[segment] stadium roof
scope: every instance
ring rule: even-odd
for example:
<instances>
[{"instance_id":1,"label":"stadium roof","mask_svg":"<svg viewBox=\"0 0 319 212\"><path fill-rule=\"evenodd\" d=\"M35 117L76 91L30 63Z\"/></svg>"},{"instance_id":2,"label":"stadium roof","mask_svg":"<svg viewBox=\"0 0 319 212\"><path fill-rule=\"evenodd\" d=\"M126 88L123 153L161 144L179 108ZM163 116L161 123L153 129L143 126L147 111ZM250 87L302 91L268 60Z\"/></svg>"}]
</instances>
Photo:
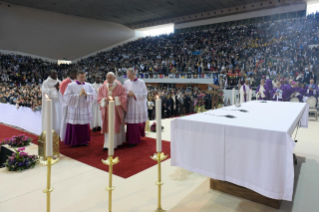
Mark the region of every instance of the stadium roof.
<instances>
[{"instance_id":1,"label":"stadium roof","mask_svg":"<svg viewBox=\"0 0 319 212\"><path fill-rule=\"evenodd\" d=\"M5 0L5 2L18 5L49 11L83 17L100 20L113 22L125 25L134 28L142 28L148 26L147 23L151 23L151 25L160 25L166 23L171 23L190 21L198 19L212 18L217 15L237 13L256 10L261 8L269 8L278 6L303 2L308 1L306 0L228 0ZM182 16L194 15L194 18L188 18L183 20ZM243 6L247 4L247 8ZM178 17L182 18L177 20Z\"/></svg>"}]
</instances>

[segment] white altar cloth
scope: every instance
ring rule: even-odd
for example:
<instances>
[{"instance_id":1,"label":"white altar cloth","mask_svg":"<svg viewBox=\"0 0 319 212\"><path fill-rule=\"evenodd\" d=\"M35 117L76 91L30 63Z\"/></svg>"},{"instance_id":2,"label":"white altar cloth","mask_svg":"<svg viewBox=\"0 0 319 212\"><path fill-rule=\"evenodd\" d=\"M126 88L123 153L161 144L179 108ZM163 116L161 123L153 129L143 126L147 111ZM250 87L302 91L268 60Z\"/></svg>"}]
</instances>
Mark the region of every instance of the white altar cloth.
<instances>
[{"instance_id":1,"label":"white altar cloth","mask_svg":"<svg viewBox=\"0 0 319 212\"><path fill-rule=\"evenodd\" d=\"M13 126L15 126L36 134L39 135L41 134L42 122L41 115L41 111L32 111L32 109L27 107L19 107L19 109L17 109L15 105L6 104L0 103L0 122Z\"/></svg>"},{"instance_id":2,"label":"white altar cloth","mask_svg":"<svg viewBox=\"0 0 319 212\"><path fill-rule=\"evenodd\" d=\"M308 127L308 113L309 107L304 103L276 102L269 101L265 104L260 101L254 101L245 103L239 108L232 106L175 119L171 123L171 164L218 180L227 181L250 189L270 198L292 201L294 178L293 151L295 143L291 136L296 126L300 122L302 127ZM232 119L217 115L228 115L227 114L237 117ZM247 113L238 111L238 109L244 109L248 111Z\"/></svg>"}]
</instances>

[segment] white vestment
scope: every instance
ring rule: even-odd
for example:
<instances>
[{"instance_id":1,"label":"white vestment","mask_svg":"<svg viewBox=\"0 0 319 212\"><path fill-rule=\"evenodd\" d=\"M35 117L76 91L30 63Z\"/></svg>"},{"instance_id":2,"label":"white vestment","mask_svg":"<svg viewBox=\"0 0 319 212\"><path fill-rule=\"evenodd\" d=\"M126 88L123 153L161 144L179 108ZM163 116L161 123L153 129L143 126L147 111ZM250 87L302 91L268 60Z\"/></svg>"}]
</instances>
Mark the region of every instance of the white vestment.
<instances>
[{"instance_id":1,"label":"white vestment","mask_svg":"<svg viewBox=\"0 0 319 212\"><path fill-rule=\"evenodd\" d=\"M67 103L64 101L63 96L60 90L59 94L60 104L61 102L62 113L60 129L60 138L61 142L63 142L65 137L67 124L66 121L67 117L68 107ZM73 83L74 81L70 79Z\"/></svg>"},{"instance_id":2,"label":"white vestment","mask_svg":"<svg viewBox=\"0 0 319 212\"><path fill-rule=\"evenodd\" d=\"M257 96L259 96L260 94L261 98L265 98L266 97L264 93L265 89L263 85L260 85L259 92L261 93ZM258 98L257 97L257 99L258 99Z\"/></svg>"},{"instance_id":3,"label":"white vestment","mask_svg":"<svg viewBox=\"0 0 319 212\"><path fill-rule=\"evenodd\" d=\"M100 109L100 105L97 102L97 95L96 97L92 103L91 104L93 117L91 122L90 124L90 128L92 129L96 127L101 127L102 125L102 118ZM98 95L99 88L104 84L101 84L93 83L92 86L95 90Z\"/></svg>"},{"instance_id":4,"label":"white vestment","mask_svg":"<svg viewBox=\"0 0 319 212\"><path fill-rule=\"evenodd\" d=\"M240 103L247 102L251 100L251 96L253 96L249 93L251 92L252 92L252 91L249 86L249 85L244 84L244 85L241 86L240 91ZM244 91L244 87L245 85L246 97L246 102L245 100Z\"/></svg>"},{"instance_id":5,"label":"white vestment","mask_svg":"<svg viewBox=\"0 0 319 212\"><path fill-rule=\"evenodd\" d=\"M45 118L46 109L45 105L46 99L45 94L47 94L49 98L52 102L52 127L59 136L60 133L60 129L61 117L62 113L61 106L59 98L59 91L54 87L59 81L59 83L61 82L57 79L58 80L53 80L53 79L49 77L43 82L42 89L42 132L47 130L46 129L46 125Z\"/></svg>"},{"instance_id":6,"label":"white vestment","mask_svg":"<svg viewBox=\"0 0 319 212\"><path fill-rule=\"evenodd\" d=\"M143 123L147 121L148 120L147 103L147 89L144 81L138 79L135 81L128 80L124 82L124 86L127 92L132 91L135 95L136 98L132 97L128 97L127 104L127 113L125 118L125 122L128 123L132 124Z\"/></svg>"},{"instance_id":7,"label":"white vestment","mask_svg":"<svg viewBox=\"0 0 319 212\"><path fill-rule=\"evenodd\" d=\"M82 125L91 123L92 117L91 102L96 98L96 94L95 90L92 86L92 85L88 83L78 85L77 81L73 82L68 85L63 97L64 100L68 106L68 109L66 123L77 125L77 124ZM87 96L84 95L80 96L79 95L82 89L83 88L87 94Z\"/></svg>"},{"instance_id":8,"label":"white vestment","mask_svg":"<svg viewBox=\"0 0 319 212\"><path fill-rule=\"evenodd\" d=\"M115 133L114 136L114 148L116 148L121 145L126 141L125 132L124 122L123 122L120 127L120 131L119 133ZM105 133L104 136L104 144L103 148L107 148L109 147L108 134L109 133Z\"/></svg>"}]
</instances>

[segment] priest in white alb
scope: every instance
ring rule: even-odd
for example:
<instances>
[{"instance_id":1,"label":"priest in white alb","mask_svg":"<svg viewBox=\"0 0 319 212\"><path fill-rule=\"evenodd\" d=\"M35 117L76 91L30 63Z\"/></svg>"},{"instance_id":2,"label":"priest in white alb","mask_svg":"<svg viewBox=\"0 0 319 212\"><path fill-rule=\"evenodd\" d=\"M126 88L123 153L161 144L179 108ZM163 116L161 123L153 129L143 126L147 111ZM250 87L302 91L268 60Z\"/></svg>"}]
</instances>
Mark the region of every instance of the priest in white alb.
<instances>
[{"instance_id":1,"label":"priest in white alb","mask_svg":"<svg viewBox=\"0 0 319 212\"><path fill-rule=\"evenodd\" d=\"M100 130L102 125L102 119L100 109L100 105L97 101L97 97L92 103L91 108L92 106L92 112L93 116L92 120L90 124L90 128L93 129L93 132ZM95 77L95 81L92 85L95 90L98 95L99 90L102 86L100 75Z\"/></svg>"},{"instance_id":2,"label":"priest in white alb","mask_svg":"<svg viewBox=\"0 0 319 212\"><path fill-rule=\"evenodd\" d=\"M45 119L46 109L45 111L46 95L52 102L52 127L59 136L60 132L60 126L62 113L61 106L59 98L59 92L60 82L57 78L57 74L56 70L51 69L53 70L50 70L49 77L43 82L42 89L42 132L47 130L46 129Z\"/></svg>"},{"instance_id":3,"label":"priest in white alb","mask_svg":"<svg viewBox=\"0 0 319 212\"><path fill-rule=\"evenodd\" d=\"M69 145L73 147L80 146L87 146L90 139L90 129L89 125L91 121L92 117L91 102L93 102L96 97L96 93L94 89L90 83L85 83L86 77L86 73L83 71L78 71L77 76L77 81L73 82L68 85L63 97L64 100L68 106L68 110L66 122L67 122L66 133L64 141L64 144Z\"/></svg>"},{"instance_id":4,"label":"priest in white alb","mask_svg":"<svg viewBox=\"0 0 319 212\"><path fill-rule=\"evenodd\" d=\"M244 84L241 86L240 91L240 103L242 103L246 102L251 101L251 91L252 93L251 86L249 84L250 80L249 82L249 79L246 79Z\"/></svg>"},{"instance_id":5,"label":"priest in white alb","mask_svg":"<svg viewBox=\"0 0 319 212\"><path fill-rule=\"evenodd\" d=\"M128 80L124 82L124 86L128 95L127 112L125 119L125 121L127 124L127 130L126 139L129 143L131 148L135 146L141 142L141 136L145 136L145 123L148 119L147 102L147 96L148 92L144 81L137 78L135 71L130 67L127 71Z\"/></svg>"},{"instance_id":6,"label":"priest in white alb","mask_svg":"<svg viewBox=\"0 0 319 212\"><path fill-rule=\"evenodd\" d=\"M68 107L66 103L63 98L65 92L68 85L76 80L77 74L77 70L75 69L73 69L69 71L69 77L61 82L60 87L59 97L61 105L62 113L61 117L60 134L60 138L61 142L63 142L65 137L67 123L66 122L67 117Z\"/></svg>"},{"instance_id":7,"label":"priest in white alb","mask_svg":"<svg viewBox=\"0 0 319 212\"><path fill-rule=\"evenodd\" d=\"M114 129L115 133L114 140L114 149L125 142L125 138L124 119L127 108L127 94L125 89L122 85L117 83L116 77L113 72L109 72L106 77L107 79L107 83L103 84L103 86L99 89L97 101L101 108L101 114L102 122L101 133L104 134L104 141L103 150L108 150L109 145L108 134L108 116L109 118L108 109L108 102L111 96L115 103L115 123Z\"/></svg>"}]
</instances>

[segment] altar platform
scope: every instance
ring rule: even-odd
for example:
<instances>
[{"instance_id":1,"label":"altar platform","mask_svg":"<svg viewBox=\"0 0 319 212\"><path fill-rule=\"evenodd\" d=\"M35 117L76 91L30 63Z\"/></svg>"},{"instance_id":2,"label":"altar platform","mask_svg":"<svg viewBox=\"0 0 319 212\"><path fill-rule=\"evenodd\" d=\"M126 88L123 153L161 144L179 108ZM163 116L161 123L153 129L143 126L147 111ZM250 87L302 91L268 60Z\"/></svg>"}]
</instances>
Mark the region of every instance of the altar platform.
<instances>
[{"instance_id":1,"label":"altar platform","mask_svg":"<svg viewBox=\"0 0 319 212\"><path fill-rule=\"evenodd\" d=\"M319 122L310 121L308 129L299 129L297 137L298 142L294 150L298 159L298 163L295 167L295 185L293 195L293 201L283 201L279 210L214 190L210 190L210 178L206 176L178 167L170 166L171 159L164 162L162 166L163 182L163 208L172 212L289 212L313 212L319 208L318 190L319 186L318 178L319 174L319 139L318 134ZM61 154L61 160L56 164L52 166L52 185L55 189L51 196L52 212L78 212L82 211L97 212L107 211L108 201L108 195L105 189L107 185L108 173L65 156ZM46 203L46 196L42 191L46 185L46 167L38 165L33 169L19 173L9 172L5 169L0 169L0 212L16 212L45 211ZM155 210L157 199L157 188L155 184L158 167L154 166L127 179L114 175L114 184L116 188L114 192L114 211L121 212L147 212ZM171 119L166 119L161 123L165 128L162 135L163 140L170 141L170 129ZM37 154L38 146L33 144L25 149L31 154ZM155 138L156 133L147 133L146 136ZM0 127L0 135L3 133Z\"/></svg>"}]
</instances>

